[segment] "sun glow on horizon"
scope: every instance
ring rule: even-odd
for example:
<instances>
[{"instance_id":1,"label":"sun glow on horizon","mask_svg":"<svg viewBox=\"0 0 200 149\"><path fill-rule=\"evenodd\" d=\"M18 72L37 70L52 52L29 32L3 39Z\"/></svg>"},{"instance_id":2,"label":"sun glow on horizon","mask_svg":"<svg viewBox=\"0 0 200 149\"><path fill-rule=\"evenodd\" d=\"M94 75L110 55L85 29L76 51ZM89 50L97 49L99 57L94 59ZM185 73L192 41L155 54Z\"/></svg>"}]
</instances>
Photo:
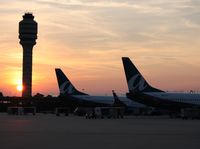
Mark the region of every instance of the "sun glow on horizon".
<instances>
[{"instance_id":1,"label":"sun glow on horizon","mask_svg":"<svg viewBox=\"0 0 200 149\"><path fill-rule=\"evenodd\" d=\"M23 86L22 85L18 85L17 87L17 91L21 92L23 90Z\"/></svg>"},{"instance_id":2,"label":"sun glow on horizon","mask_svg":"<svg viewBox=\"0 0 200 149\"><path fill-rule=\"evenodd\" d=\"M21 92L23 89L22 80L21 79L17 79L15 80L16 84L15 82L16 86L16 88L18 92Z\"/></svg>"}]
</instances>

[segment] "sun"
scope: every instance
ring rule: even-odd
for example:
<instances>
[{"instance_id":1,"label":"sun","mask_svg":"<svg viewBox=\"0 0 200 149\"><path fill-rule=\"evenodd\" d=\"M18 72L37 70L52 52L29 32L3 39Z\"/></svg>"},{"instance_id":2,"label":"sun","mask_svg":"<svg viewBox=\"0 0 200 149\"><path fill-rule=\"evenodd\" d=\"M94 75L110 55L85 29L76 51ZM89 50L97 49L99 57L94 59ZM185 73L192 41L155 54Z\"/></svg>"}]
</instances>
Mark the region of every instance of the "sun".
<instances>
[{"instance_id":1,"label":"sun","mask_svg":"<svg viewBox=\"0 0 200 149\"><path fill-rule=\"evenodd\" d=\"M22 85L19 85L18 84L17 89L20 93L23 89L23 86Z\"/></svg>"}]
</instances>

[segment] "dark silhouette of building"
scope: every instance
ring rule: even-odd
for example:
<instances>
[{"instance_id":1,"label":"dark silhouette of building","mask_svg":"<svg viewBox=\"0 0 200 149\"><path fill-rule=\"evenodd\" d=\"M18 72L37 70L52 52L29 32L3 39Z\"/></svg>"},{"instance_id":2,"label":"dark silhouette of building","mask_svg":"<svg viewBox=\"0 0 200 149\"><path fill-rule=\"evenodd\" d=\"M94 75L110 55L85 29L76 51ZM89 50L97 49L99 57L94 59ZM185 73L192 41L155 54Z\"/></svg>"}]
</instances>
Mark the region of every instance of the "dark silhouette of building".
<instances>
[{"instance_id":1,"label":"dark silhouette of building","mask_svg":"<svg viewBox=\"0 0 200 149\"><path fill-rule=\"evenodd\" d=\"M23 16L23 20L19 22L19 34L20 44L22 45L23 49L23 86L22 97L31 97L32 95L32 51L33 47L36 43L37 35L37 22L33 21L34 17L31 13L25 13Z\"/></svg>"}]
</instances>

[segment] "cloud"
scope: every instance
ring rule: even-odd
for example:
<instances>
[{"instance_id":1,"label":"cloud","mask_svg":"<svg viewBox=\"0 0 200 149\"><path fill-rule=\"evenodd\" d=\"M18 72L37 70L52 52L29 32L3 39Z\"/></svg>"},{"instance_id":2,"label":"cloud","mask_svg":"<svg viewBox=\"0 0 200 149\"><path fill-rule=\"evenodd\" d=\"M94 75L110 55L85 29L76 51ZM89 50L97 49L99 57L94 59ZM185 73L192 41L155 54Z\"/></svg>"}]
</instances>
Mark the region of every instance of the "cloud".
<instances>
[{"instance_id":1,"label":"cloud","mask_svg":"<svg viewBox=\"0 0 200 149\"><path fill-rule=\"evenodd\" d=\"M1 24L0 22L1 32L0 47L2 53L0 57L0 63L5 65L5 67L21 63L21 55L22 49L18 42L18 23L22 18L23 13L30 10L35 16L35 20L38 21L39 29L37 44L34 48L34 73L37 77L36 82L44 80L43 89L46 83L57 86L56 81L53 75L45 78L42 77L54 72L54 67L61 67L66 71L72 74L74 80L81 87L93 92L97 92L102 89L99 87L94 91L91 84L96 80L96 85L101 82L110 80L113 84L108 85L103 91L116 87L120 90L126 90L126 86L120 58L123 56L128 56L135 60L139 64L145 66L145 70L149 70L148 72L161 77L166 74L159 72L161 68L173 65L178 67L184 71L184 65L194 65L191 70L200 70L198 65L200 53L199 51L200 29L199 31L200 20L199 16L200 10L200 2L193 0L175 0L173 1L161 0L98 0L21 0L9 0L7 1L3 0L0 6ZM93 82L88 82L91 86L85 86L78 81L82 82L86 79ZM155 70L153 73L150 70Z\"/></svg>"}]
</instances>

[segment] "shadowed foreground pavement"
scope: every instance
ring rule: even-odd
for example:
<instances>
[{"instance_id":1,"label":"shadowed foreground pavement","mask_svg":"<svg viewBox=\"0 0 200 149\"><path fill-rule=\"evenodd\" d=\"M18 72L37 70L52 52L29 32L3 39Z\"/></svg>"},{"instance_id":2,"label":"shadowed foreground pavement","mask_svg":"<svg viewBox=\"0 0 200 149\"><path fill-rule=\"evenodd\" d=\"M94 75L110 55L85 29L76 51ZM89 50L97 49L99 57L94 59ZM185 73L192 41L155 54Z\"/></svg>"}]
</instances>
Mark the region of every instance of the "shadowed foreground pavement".
<instances>
[{"instance_id":1,"label":"shadowed foreground pavement","mask_svg":"<svg viewBox=\"0 0 200 149\"><path fill-rule=\"evenodd\" d=\"M138 149L145 149L149 148L160 149L199 149L200 145L200 120L193 120L171 119L164 117L125 117L125 119L105 119L89 120L82 117L71 116L67 117L61 116L60 118L50 114L38 114L35 116L27 115L29 116L10 116L1 112L0 117L0 149L20 149L24 148L31 149L56 149L54 148L78 149L82 148L87 149L121 149L125 148Z\"/></svg>"}]
</instances>

